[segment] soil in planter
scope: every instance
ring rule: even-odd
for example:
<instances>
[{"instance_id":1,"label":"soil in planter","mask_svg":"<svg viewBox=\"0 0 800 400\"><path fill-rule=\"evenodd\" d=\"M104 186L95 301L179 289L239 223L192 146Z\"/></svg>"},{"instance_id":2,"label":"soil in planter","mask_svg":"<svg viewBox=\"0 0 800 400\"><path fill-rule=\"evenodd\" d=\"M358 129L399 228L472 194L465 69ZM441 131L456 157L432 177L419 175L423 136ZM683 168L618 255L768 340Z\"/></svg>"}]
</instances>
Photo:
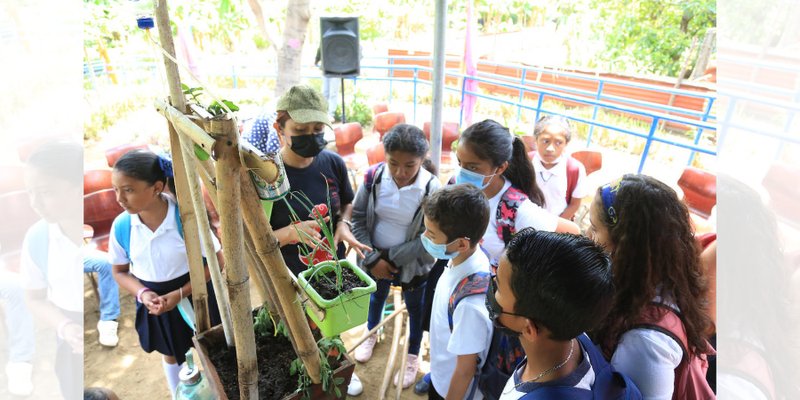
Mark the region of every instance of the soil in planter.
<instances>
[{"instance_id":1,"label":"soil in planter","mask_svg":"<svg viewBox=\"0 0 800 400\"><path fill-rule=\"evenodd\" d=\"M288 339L281 335L275 336L269 335L255 339L259 373L259 400L278 400L296 391L298 377L289 375L289 367L292 361L297 357ZM238 371L234 349L229 350L223 345L209 350L209 358L214 365L225 389L226 394L230 400L240 400L238 384ZM339 367L341 362L330 359L331 366L334 370Z\"/></svg>"},{"instance_id":2,"label":"soil in planter","mask_svg":"<svg viewBox=\"0 0 800 400\"><path fill-rule=\"evenodd\" d=\"M335 284L337 278L335 269L322 274L316 274L309 283L315 289L322 299L329 300L336 298L340 293ZM342 274L342 286L341 293L343 293L358 287L366 287L367 283L362 281L350 268L341 268Z\"/></svg>"}]
</instances>

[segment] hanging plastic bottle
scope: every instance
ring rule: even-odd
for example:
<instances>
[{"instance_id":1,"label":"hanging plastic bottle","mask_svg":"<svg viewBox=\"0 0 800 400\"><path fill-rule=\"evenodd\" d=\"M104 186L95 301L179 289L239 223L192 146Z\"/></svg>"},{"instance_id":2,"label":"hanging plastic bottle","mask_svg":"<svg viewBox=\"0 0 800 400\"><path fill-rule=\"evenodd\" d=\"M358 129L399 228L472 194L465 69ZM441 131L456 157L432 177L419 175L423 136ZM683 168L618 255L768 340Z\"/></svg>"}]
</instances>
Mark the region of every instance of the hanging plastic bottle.
<instances>
[{"instance_id":1,"label":"hanging plastic bottle","mask_svg":"<svg viewBox=\"0 0 800 400\"><path fill-rule=\"evenodd\" d=\"M180 382L176 388L174 400L215 400L216 398L212 392L207 379L204 378L198 367L194 363L191 349L186 352L186 361L179 373Z\"/></svg>"},{"instance_id":2,"label":"hanging plastic bottle","mask_svg":"<svg viewBox=\"0 0 800 400\"><path fill-rule=\"evenodd\" d=\"M153 16L155 9L155 5L154 0L129 0L135 16L138 28L143 29L152 29L155 25Z\"/></svg>"}]
</instances>

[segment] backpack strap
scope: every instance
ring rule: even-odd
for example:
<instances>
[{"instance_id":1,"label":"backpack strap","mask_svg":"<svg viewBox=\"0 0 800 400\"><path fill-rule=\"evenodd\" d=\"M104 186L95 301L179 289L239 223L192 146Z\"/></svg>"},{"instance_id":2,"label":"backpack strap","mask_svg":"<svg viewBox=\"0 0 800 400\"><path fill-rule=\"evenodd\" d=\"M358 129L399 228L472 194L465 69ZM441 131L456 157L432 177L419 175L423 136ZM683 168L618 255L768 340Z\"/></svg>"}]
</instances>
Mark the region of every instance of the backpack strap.
<instances>
[{"instance_id":1,"label":"backpack strap","mask_svg":"<svg viewBox=\"0 0 800 400\"><path fill-rule=\"evenodd\" d=\"M682 352L682 363L689 361L688 342L688 338L682 321L678 313L671 307L665 304L653 302L648 305L643 313L632 327L632 329L651 329L663 333L675 341L680 345Z\"/></svg>"},{"instance_id":2,"label":"backpack strap","mask_svg":"<svg viewBox=\"0 0 800 400\"><path fill-rule=\"evenodd\" d=\"M454 327L453 320L454 311L459 302L464 298L468 296L484 294L488 291L490 275L488 272L476 272L465 277L459 281L449 298L448 307L448 322L451 333Z\"/></svg>"},{"instance_id":3,"label":"backpack strap","mask_svg":"<svg viewBox=\"0 0 800 400\"><path fill-rule=\"evenodd\" d=\"M567 206L571 202L573 193L577 185L579 177L579 161L570 156L566 159L567 181L566 200Z\"/></svg>"},{"instance_id":4,"label":"backpack strap","mask_svg":"<svg viewBox=\"0 0 800 400\"><path fill-rule=\"evenodd\" d=\"M497 228L497 235L507 246L516 231L515 222L518 209L523 202L528 199L527 195L513 186L510 186L503 194L498 204L495 217Z\"/></svg>"},{"instance_id":5,"label":"backpack strap","mask_svg":"<svg viewBox=\"0 0 800 400\"><path fill-rule=\"evenodd\" d=\"M372 192L372 188L376 179L380 179L383 169L382 167L385 165L385 162L381 162L369 167L365 173L364 180L364 184L368 194Z\"/></svg>"},{"instance_id":6,"label":"backpack strap","mask_svg":"<svg viewBox=\"0 0 800 400\"><path fill-rule=\"evenodd\" d=\"M29 245L29 255L34 264L38 267L44 277L47 277L49 252L49 227L46 221L42 219L32 226L30 238L31 242ZM33 249L39 249L36 251Z\"/></svg>"},{"instance_id":7,"label":"backpack strap","mask_svg":"<svg viewBox=\"0 0 800 400\"><path fill-rule=\"evenodd\" d=\"M130 244L131 222L131 215L127 212L123 212L117 216L113 224L115 238L117 242L124 250L127 258L130 260ZM176 225L179 233L183 240L184 236L182 222L180 216L179 210L176 203L174 212Z\"/></svg>"}]
</instances>

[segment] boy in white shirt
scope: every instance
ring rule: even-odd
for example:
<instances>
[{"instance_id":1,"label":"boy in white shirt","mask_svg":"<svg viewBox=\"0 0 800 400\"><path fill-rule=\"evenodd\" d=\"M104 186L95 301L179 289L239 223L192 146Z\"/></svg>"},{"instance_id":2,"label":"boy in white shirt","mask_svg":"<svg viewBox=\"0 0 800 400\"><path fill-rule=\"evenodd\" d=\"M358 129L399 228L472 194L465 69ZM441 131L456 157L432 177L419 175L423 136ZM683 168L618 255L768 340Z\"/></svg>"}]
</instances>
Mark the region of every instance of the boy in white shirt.
<instances>
[{"instance_id":1,"label":"boy in white shirt","mask_svg":"<svg viewBox=\"0 0 800 400\"><path fill-rule=\"evenodd\" d=\"M581 200L589 194L586 187L586 174L585 167L580 162L564 152L572 137L572 126L566 118L556 115L547 115L540 118L535 125L534 134L536 145L532 163L536 176L537 185L543 193L545 198L545 209L549 212L568 220L572 219L580 206Z\"/></svg>"},{"instance_id":2,"label":"boy in white shirt","mask_svg":"<svg viewBox=\"0 0 800 400\"><path fill-rule=\"evenodd\" d=\"M489 218L488 202L481 190L469 183L444 187L430 196L424 208L426 230L421 237L424 249L435 258L451 260L437 283L431 313L430 332L432 385L428 393L430 399L461 399L465 398L482 399L481 394L474 379L486 358L492 335L492 326L485 304L485 292L487 288L490 265L488 258L477 246L486 229ZM454 304L450 301L459 284L472 286L472 291Z\"/></svg>"}]
</instances>

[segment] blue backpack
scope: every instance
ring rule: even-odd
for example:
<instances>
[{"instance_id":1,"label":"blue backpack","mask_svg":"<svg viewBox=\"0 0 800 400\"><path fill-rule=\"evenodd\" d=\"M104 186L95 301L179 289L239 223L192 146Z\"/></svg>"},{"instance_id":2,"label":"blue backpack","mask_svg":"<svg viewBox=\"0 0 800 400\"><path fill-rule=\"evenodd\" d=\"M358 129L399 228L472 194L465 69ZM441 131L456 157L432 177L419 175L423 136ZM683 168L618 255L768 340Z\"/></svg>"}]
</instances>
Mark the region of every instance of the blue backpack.
<instances>
[{"instance_id":1,"label":"blue backpack","mask_svg":"<svg viewBox=\"0 0 800 400\"><path fill-rule=\"evenodd\" d=\"M562 399L579 400L639 400L643 398L638 388L628 377L614 370L612 366L607 362L598 348L586 335L582 334L577 339L588 354L592 368L595 374L595 380L591 390L583 389L572 386L551 386L543 385L524 395L521 399L528 400Z\"/></svg>"}]
</instances>

